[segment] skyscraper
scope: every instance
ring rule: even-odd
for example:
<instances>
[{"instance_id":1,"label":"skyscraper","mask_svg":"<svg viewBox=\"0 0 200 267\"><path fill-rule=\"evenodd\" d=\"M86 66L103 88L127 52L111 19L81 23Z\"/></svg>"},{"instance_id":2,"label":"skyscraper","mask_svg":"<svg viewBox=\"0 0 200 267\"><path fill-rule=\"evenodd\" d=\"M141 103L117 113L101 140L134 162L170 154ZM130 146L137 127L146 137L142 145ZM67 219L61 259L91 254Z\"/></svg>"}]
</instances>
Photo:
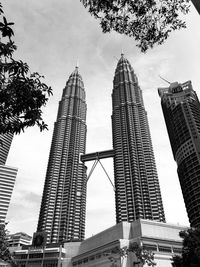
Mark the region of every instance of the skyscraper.
<instances>
[{"instance_id":1,"label":"skyscraper","mask_svg":"<svg viewBox=\"0 0 200 267\"><path fill-rule=\"evenodd\" d=\"M123 54L122 55L116 69L113 83L112 102L112 106L113 110L112 115L112 129L113 137L114 159L114 165L116 209L116 215L117 223L124 221L130 222L140 218L158 221L165 221L165 218L156 168L152 145L147 117L143 101L142 92L138 84L137 78L130 64Z\"/></svg>"},{"instance_id":2,"label":"skyscraper","mask_svg":"<svg viewBox=\"0 0 200 267\"><path fill-rule=\"evenodd\" d=\"M8 209L10 202L11 197L17 173L17 169L15 168L3 165L0 165L0 221L5 221Z\"/></svg>"},{"instance_id":3,"label":"skyscraper","mask_svg":"<svg viewBox=\"0 0 200 267\"><path fill-rule=\"evenodd\" d=\"M182 191L188 215L192 227L200 226L200 104L197 96L192 87L191 81L188 81L180 85L178 82L173 83L167 88L159 88L158 91L161 98L161 103L169 137L174 158L178 166L177 170Z\"/></svg>"},{"instance_id":4,"label":"skyscraper","mask_svg":"<svg viewBox=\"0 0 200 267\"><path fill-rule=\"evenodd\" d=\"M13 134L9 133L8 134L0 135L0 164L5 165L7 158L9 152L13 137Z\"/></svg>"},{"instance_id":5,"label":"skyscraper","mask_svg":"<svg viewBox=\"0 0 200 267\"><path fill-rule=\"evenodd\" d=\"M194 5L200 15L200 4L199 0L192 0L193 5Z\"/></svg>"},{"instance_id":6,"label":"skyscraper","mask_svg":"<svg viewBox=\"0 0 200 267\"><path fill-rule=\"evenodd\" d=\"M9 133L8 134L0 135L0 221L5 221L7 213L11 198L12 193L14 186L17 173L17 168L6 166L5 166L8 155L12 141L13 137L13 134Z\"/></svg>"},{"instance_id":7,"label":"skyscraper","mask_svg":"<svg viewBox=\"0 0 200 267\"><path fill-rule=\"evenodd\" d=\"M39 218L37 231L47 231L47 243L54 243L62 241L80 241L84 239L85 229L86 195L86 168L84 164L79 161L80 155L85 153L86 133L86 108L84 84L83 83L82 78L78 71L77 66L75 70L70 76L63 91L62 98L59 104L57 119L55 123L49 159L46 176L42 200Z\"/></svg>"}]
</instances>

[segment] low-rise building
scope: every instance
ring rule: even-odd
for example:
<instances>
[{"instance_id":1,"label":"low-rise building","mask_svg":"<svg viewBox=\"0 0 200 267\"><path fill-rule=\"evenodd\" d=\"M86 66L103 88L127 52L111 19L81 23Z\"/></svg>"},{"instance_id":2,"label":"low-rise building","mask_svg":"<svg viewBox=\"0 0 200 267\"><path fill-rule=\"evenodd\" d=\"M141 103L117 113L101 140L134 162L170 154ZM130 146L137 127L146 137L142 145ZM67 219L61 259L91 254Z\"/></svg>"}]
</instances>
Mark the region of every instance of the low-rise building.
<instances>
[{"instance_id":1,"label":"low-rise building","mask_svg":"<svg viewBox=\"0 0 200 267\"><path fill-rule=\"evenodd\" d=\"M182 245L182 240L179 235L179 231L186 230L188 227L140 219L132 223L122 222L85 240L82 242L69 242L58 245L54 244L41 248L27 247L20 251L15 251L15 258L19 267L57 267L55 266L62 267L109 267L113 266L122 267L141 267L142 265L133 252L129 252L126 257L121 255L120 251L124 250L132 244L136 243L143 249L153 253L156 267L171 267L171 260L173 255L181 253Z\"/></svg>"},{"instance_id":2,"label":"low-rise building","mask_svg":"<svg viewBox=\"0 0 200 267\"><path fill-rule=\"evenodd\" d=\"M111 267L113 262L120 267L142 266L134 253L128 253L127 257L120 256L119 249L126 249L130 244L136 243L141 246L145 250L152 251L154 254L154 258L156 263L156 267L171 267L171 259L174 254L180 254L182 247L182 240L179 236L179 232L187 229L186 227L147 220L140 219L132 223L124 222L120 223L98 234L87 239L81 243L78 254L72 258L71 265L67 266L88 267L95 267L99 266L106 267Z\"/></svg>"},{"instance_id":3,"label":"low-rise building","mask_svg":"<svg viewBox=\"0 0 200 267\"><path fill-rule=\"evenodd\" d=\"M8 237L7 241L8 241L9 246L12 252L12 248L16 249L22 247L24 245L30 245L31 243L32 237L27 234L23 232L18 232L14 234L9 234Z\"/></svg>"},{"instance_id":4,"label":"low-rise building","mask_svg":"<svg viewBox=\"0 0 200 267\"><path fill-rule=\"evenodd\" d=\"M15 251L14 253L14 257L17 264L17 266L22 267L42 267L40 266L47 267L61 267L62 265L63 259L65 256L65 250L63 246L64 245L56 244L51 244L53 245L48 245L45 247L41 247L23 246L22 250Z\"/></svg>"}]
</instances>

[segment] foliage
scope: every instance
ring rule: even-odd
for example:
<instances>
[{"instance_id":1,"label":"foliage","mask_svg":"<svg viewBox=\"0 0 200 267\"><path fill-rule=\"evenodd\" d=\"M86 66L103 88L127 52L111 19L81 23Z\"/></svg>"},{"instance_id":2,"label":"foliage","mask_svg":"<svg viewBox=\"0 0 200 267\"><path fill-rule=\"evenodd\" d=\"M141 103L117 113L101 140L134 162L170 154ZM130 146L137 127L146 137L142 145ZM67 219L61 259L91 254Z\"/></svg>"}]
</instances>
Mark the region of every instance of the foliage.
<instances>
[{"instance_id":1,"label":"foliage","mask_svg":"<svg viewBox=\"0 0 200 267\"><path fill-rule=\"evenodd\" d=\"M172 260L173 260L172 266L177 267L199 267L200 265L200 228L191 228L185 231L181 231L179 235L180 235L181 238L183 238L183 245L182 252L181 256L175 255Z\"/></svg>"},{"instance_id":2,"label":"foliage","mask_svg":"<svg viewBox=\"0 0 200 267\"><path fill-rule=\"evenodd\" d=\"M42 112L41 108L46 105L49 97L52 93L52 89L42 82L43 76L37 73L30 73L28 65L20 60L14 60L13 55L17 48L12 38L14 34L12 27L14 23L8 21L3 15L2 6L0 2L0 17L4 17L0 25L0 134L11 133L19 133L27 127L37 125L41 131L48 128L42 118Z\"/></svg>"},{"instance_id":3,"label":"foliage","mask_svg":"<svg viewBox=\"0 0 200 267\"><path fill-rule=\"evenodd\" d=\"M103 33L111 32L112 30L122 34L124 34L135 39L139 48L144 52L149 48L153 48L154 44L162 44L168 37L171 32L186 27L185 22L180 18L180 14L187 14L189 10L189 0L80 0L91 15L100 20L100 23Z\"/></svg>"},{"instance_id":4,"label":"foliage","mask_svg":"<svg viewBox=\"0 0 200 267\"><path fill-rule=\"evenodd\" d=\"M113 267L116 266L117 260L123 258L127 257L129 253L134 253L137 258L138 262L143 265L146 264L149 266L153 267L157 265L156 264L154 261L154 253L151 251L145 250L135 242L130 242L129 245L122 248L116 248L112 251L112 255L111 255L108 257L111 262ZM118 255L118 257L117 257L113 255Z\"/></svg>"},{"instance_id":5,"label":"foliage","mask_svg":"<svg viewBox=\"0 0 200 267\"><path fill-rule=\"evenodd\" d=\"M174 255L176 256L173 256L173 260L172 265L174 267L183 267L183 264L182 257L178 255Z\"/></svg>"},{"instance_id":6,"label":"foliage","mask_svg":"<svg viewBox=\"0 0 200 267\"><path fill-rule=\"evenodd\" d=\"M5 228L6 228L6 224L2 222L0 222L0 259L7 262L12 262L12 257L8 248L7 236L7 232Z\"/></svg>"}]
</instances>

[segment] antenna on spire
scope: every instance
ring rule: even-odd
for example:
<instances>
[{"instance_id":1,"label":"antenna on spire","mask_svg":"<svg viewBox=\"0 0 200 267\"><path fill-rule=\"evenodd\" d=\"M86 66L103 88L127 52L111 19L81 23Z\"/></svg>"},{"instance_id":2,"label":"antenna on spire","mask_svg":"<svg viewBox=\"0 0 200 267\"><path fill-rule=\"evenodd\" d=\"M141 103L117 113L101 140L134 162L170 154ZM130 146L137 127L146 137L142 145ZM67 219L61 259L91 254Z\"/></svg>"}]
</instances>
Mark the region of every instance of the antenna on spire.
<instances>
[{"instance_id":1,"label":"antenna on spire","mask_svg":"<svg viewBox=\"0 0 200 267\"><path fill-rule=\"evenodd\" d=\"M161 79L166 82L166 83L171 84L171 83L159 75L158 75L160 79Z\"/></svg>"},{"instance_id":2,"label":"antenna on spire","mask_svg":"<svg viewBox=\"0 0 200 267\"><path fill-rule=\"evenodd\" d=\"M79 65L78 59L76 62L76 69L78 69Z\"/></svg>"},{"instance_id":3,"label":"antenna on spire","mask_svg":"<svg viewBox=\"0 0 200 267\"><path fill-rule=\"evenodd\" d=\"M124 56L124 52L122 47L121 50L121 56Z\"/></svg>"}]
</instances>

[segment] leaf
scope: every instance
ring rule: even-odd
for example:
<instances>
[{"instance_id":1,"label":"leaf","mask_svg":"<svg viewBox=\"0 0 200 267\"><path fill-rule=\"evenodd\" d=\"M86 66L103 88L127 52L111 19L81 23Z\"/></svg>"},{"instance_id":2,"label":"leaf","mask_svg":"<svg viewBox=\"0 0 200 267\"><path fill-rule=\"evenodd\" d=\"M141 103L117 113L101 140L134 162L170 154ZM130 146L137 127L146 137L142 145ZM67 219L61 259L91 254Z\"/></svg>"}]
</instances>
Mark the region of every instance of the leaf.
<instances>
[{"instance_id":1,"label":"leaf","mask_svg":"<svg viewBox=\"0 0 200 267\"><path fill-rule=\"evenodd\" d=\"M185 15L189 12L189 0L162 0L158 1L150 0L115 0L110 1L106 0L80 0L86 9L87 8L90 14L100 21L100 25L104 34L115 30L117 33L126 35L134 38L142 52L146 52L148 48L153 48L157 44L162 44L168 37L170 32L185 28L185 22L182 20L181 13Z\"/></svg>"},{"instance_id":2,"label":"leaf","mask_svg":"<svg viewBox=\"0 0 200 267\"><path fill-rule=\"evenodd\" d=\"M3 37L8 37L10 41L6 42L0 41L0 134L10 133L14 133L18 134L25 130L27 127L31 127L37 125L41 131L48 129L47 124L43 121L42 114L42 109L46 104L52 92L52 88L46 85L43 81L43 76L36 72L30 73L28 64L20 60L16 61L13 57L13 53L17 48L13 41L11 41L11 37L14 33L10 26L14 24L13 22L8 22L6 18L3 15L3 22L0 22L0 32ZM2 6L0 2L0 9Z\"/></svg>"},{"instance_id":3,"label":"leaf","mask_svg":"<svg viewBox=\"0 0 200 267\"><path fill-rule=\"evenodd\" d=\"M3 16L4 25L7 25L7 21L5 17Z\"/></svg>"}]
</instances>

